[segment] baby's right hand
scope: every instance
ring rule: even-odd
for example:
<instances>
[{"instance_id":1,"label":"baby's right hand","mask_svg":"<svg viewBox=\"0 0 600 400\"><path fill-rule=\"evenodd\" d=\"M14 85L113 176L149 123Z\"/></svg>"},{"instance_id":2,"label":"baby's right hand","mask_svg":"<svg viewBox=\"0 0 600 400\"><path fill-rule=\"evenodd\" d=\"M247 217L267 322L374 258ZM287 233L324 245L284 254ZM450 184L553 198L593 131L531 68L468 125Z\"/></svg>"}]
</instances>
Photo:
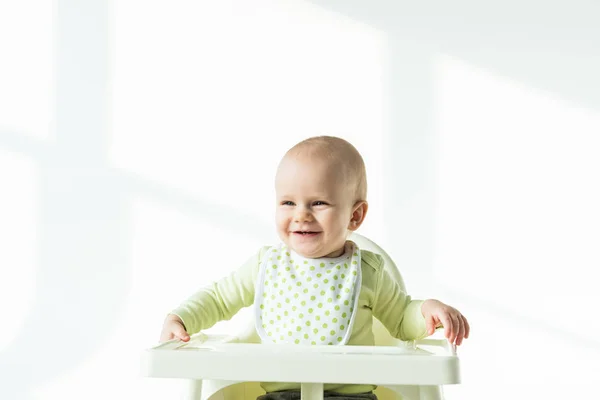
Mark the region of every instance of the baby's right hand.
<instances>
[{"instance_id":1,"label":"baby's right hand","mask_svg":"<svg viewBox=\"0 0 600 400\"><path fill-rule=\"evenodd\" d=\"M164 321L160 338L160 343L177 338L185 342L189 341L190 337L186 330L182 320L178 316L173 314L169 314Z\"/></svg>"}]
</instances>

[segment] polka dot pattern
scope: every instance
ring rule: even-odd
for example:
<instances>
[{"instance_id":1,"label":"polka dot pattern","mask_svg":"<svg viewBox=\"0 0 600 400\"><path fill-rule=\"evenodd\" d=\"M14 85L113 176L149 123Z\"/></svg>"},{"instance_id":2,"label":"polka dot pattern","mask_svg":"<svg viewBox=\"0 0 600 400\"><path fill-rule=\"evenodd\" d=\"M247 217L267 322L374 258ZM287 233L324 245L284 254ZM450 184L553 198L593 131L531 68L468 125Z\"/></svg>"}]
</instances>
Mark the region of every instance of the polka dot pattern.
<instances>
[{"instance_id":1,"label":"polka dot pattern","mask_svg":"<svg viewBox=\"0 0 600 400\"><path fill-rule=\"evenodd\" d=\"M351 332L354 312L361 284L360 263L360 250L353 242L347 241L344 255L337 258L308 259L300 256L281 244L268 251L268 258L262 263L256 294L255 308L257 316L257 330L262 339L267 342L321 345L339 345L347 342Z\"/></svg>"}]
</instances>

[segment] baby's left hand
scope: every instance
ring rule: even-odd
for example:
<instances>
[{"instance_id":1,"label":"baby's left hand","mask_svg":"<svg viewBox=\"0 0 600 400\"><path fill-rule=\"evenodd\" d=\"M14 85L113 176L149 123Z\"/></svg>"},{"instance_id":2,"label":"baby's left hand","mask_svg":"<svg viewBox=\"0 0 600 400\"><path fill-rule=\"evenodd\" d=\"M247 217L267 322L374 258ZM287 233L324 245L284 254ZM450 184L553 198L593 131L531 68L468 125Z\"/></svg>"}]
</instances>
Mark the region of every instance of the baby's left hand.
<instances>
[{"instance_id":1,"label":"baby's left hand","mask_svg":"<svg viewBox=\"0 0 600 400\"><path fill-rule=\"evenodd\" d=\"M466 318L456 309L437 300L431 299L423 301L421 311L426 321L427 334L432 335L437 327L444 327L445 332L445 336L451 344L461 345L463 338L468 338L470 328Z\"/></svg>"}]
</instances>

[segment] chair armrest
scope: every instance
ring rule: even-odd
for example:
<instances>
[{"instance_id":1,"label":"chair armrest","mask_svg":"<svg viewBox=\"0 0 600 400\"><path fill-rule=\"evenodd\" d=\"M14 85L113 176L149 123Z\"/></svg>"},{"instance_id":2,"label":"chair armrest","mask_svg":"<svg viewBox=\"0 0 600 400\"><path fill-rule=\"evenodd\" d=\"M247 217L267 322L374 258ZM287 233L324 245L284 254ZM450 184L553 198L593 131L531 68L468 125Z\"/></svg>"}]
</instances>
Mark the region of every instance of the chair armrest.
<instances>
[{"instance_id":1,"label":"chair armrest","mask_svg":"<svg viewBox=\"0 0 600 400\"><path fill-rule=\"evenodd\" d=\"M423 339L419 340L413 341L413 347L425 346L429 346L439 348L444 350L448 355L454 356L458 355L457 354L456 344L451 344L448 340L444 339Z\"/></svg>"}]
</instances>

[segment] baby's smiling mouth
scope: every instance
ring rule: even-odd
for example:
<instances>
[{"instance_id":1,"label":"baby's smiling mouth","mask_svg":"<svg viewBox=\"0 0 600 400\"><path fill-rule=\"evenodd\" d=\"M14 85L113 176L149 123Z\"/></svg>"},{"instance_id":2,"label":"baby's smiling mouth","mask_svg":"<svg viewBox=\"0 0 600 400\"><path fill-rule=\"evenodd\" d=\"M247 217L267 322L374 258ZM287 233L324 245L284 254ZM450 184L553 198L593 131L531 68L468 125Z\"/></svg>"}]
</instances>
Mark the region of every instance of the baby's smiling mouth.
<instances>
[{"instance_id":1,"label":"baby's smiling mouth","mask_svg":"<svg viewBox=\"0 0 600 400\"><path fill-rule=\"evenodd\" d=\"M293 231L292 233L296 235L308 236L312 236L320 233L321 232L311 231Z\"/></svg>"}]
</instances>

